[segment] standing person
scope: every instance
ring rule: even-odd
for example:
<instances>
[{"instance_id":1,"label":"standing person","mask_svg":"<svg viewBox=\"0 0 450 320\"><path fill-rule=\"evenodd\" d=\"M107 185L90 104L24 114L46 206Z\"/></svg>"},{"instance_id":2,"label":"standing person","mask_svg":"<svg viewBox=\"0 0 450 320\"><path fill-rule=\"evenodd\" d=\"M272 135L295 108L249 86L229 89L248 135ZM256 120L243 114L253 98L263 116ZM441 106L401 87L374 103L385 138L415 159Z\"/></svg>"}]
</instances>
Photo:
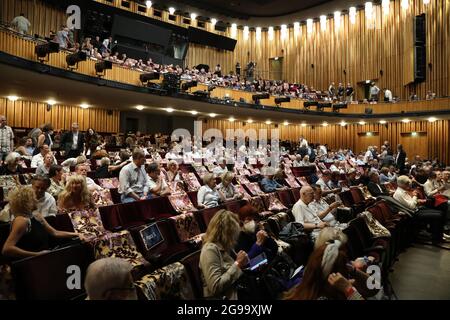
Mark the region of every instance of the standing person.
<instances>
[{"instance_id":1,"label":"standing person","mask_svg":"<svg viewBox=\"0 0 450 320\"><path fill-rule=\"evenodd\" d=\"M236 75L239 76L241 75L241 66L239 62L237 62L236 65Z\"/></svg>"},{"instance_id":2,"label":"standing person","mask_svg":"<svg viewBox=\"0 0 450 320\"><path fill-rule=\"evenodd\" d=\"M384 93L384 101L387 102L392 102L393 100L393 96L391 90L390 90L386 88L383 89Z\"/></svg>"},{"instance_id":3,"label":"standing person","mask_svg":"<svg viewBox=\"0 0 450 320\"><path fill-rule=\"evenodd\" d=\"M395 160L395 164L401 175L403 173L405 169L406 153L403 149L403 146L400 144L398 144L397 149L397 154Z\"/></svg>"},{"instance_id":4,"label":"standing person","mask_svg":"<svg viewBox=\"0 0 450 320\"><path fill-rule=\"evenodd\" d=\"M15 17L11 22L12 25L16 30L18 32L25 35L29 34L29 32L28 31L31 26L31 24L27 18L25 17L24 13L19 14L21 15Z\"/></svg>"},{"instance_id":5,"label":"standing person","mask_svg":"<svg viewBox=\"0 0 450 320\"><path fill-rule=\"evenodd\" d=\"M53 141L51 137L53 134L53 126L50 124L45 124L42 126L41 133L37 139L37 143L33 156L37 155L40 151L41 146L46 145L51 149L52 145L53 145Z\"/></svg>"},{"instance_id":6,"label":"standing person","mask_svg":"<svg viewBox=\"0 0 450 320\"><path fill-rule=\"evenodd\" d=\"M338 84L337 93L339 101L341 101L342 102L344 97L345 89L342 83L340 83Z\"/></svg>"},{"instance_id":7,"label":"standing person","mask_svg":"<svg viewBox=\"0 0 450 320\"><path fill-rule=\"evenodd\" d=\"M329 87L328 90L328 94L330 98L334 100L336 96L336 91L335 84L336 83L332 82Z\"/></svg>"},{"instance_id":8,"label":"standing person","mask_svg":"<svg viewBox=\"0 0 450 320\"><path fill-rule=\"evenodd\" d=\"M374 82L372 82L370 88L370 101L374 101L378 102L379 98L379 94L380 90L376 85Z\"/></svg>"},{"instance_id":9,"label":"standing person","mask_svg":"<svg viewBox=\"0 0 450 320\"><path fill-rule=\"evenodd\" d=\"M354 94L354 90L351 84L349 83L348 83L346 88L346 92L345 92L346 94L347 102L352 102L353 100Z\"/></svg>"},{"instance_id":10,"label":"standing person","mask_svg":"<svg viewBox=\"0 0 450 320\"><path fill-rule=\"evenodd\" d=\"M99 145L99 141L97 133L91 128L89 128L86 132L85 140L86 156L90 157L91 155L95 153L96 150Z\"/></svg>"},{"instance_id":11,"label":"standing person","mask_svg":"<svg viewBox=\"0 0 450 320\"><path fill-rule=\"evenodd\" d=\"M68 48L69 44L71 44L69 36L69 29L66 27L64 27L56 33L56 42L59 43L60 48L64 49Z\"/></svg>"},{"instance_id":12,"label":"standing person","mask_svg":"<svg viewBox=\"0 0 450 320\"><path fill-rule=\"evenodd\" d=\"M84 136L80 131L79 133L79 127L78 123L73 123L71 131L67 132L63 135L60 143L61 147L65 152L65 158L75 158L79 156L83 152L84 148L85 141Z\"/></svg>"},{"instance_id":13,"label":"standing person","mask_svg":"<svg viewBox=\"0 0 450 320\"><path fill-rule=\"evenodd\" d=\"M14 135L13 131L10 127L6 125L7 123L6 117L4 115L0 115L0 161L3 161L8 154L9 153L13 151L14 143Z\"/></svg>"}]
</instances>

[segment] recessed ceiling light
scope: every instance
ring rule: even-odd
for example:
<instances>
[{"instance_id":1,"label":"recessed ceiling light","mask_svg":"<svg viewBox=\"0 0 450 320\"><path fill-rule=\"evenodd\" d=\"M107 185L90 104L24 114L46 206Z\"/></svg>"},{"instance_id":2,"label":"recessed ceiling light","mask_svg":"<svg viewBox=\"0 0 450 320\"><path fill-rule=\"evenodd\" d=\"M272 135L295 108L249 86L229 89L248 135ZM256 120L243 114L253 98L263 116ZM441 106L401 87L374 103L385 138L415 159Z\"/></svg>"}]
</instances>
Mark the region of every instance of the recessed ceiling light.
<instances>
[{"instance_id":1,"label":"recessed ceiling light","mask_svg":"<svg viewBox=\"0 0 450 320\"><path fill-rule=\"evenodd\" d=\"M416 136L418 136L418 133L416 132L412 132L411 135L415 137Z\"/></svg>"},{"instance_id":2,"label":"recessed ceiling light","mask_svg":"<svg viewBox=\"0 0 450 320\"><path fill-rule=\"evenodd\" d=\"M211 20L211 24L214 25L217 23L217 19L213 18Z\"/></svg>"},{"instance_id":3,"label":"recessed ceiling light","mask_svg":"<svg viewBox=\"0 0 450 320\"><path fill-rule=\"evenodd\" d=\"M142 111L145 107L141 105L139 105L135 107L137 110Z\"/></svg>"},{"instance_id":4,"label":"recessed ceiling light","mask_svg":"<svg viewBox=\"0 0 450 320\"><path fill-rule=\"evenodd\" d=\"M308 125L305 123L301 123L302 128L303 127L306 127Z\"/></svg>"},{"instance_id":5,"label":"recessed ceiling light","mask_svg":"<svg viewBox=\"0 0 450 320\"><path fill-rule=\"evenodd\" d=\"M379 123L382 124L387 124L387 121L385 120L380 120Z\"/></svg>"},{"instance_id":6,"label":"recessed ceiling light","mask_svg":"<svg viewBox=\"0 0 450 320\"><path fill-rule=\"evenodd\" d=\"M348 124L344 121L341 121L340 124L340 126L344 127Z\"/></svg>"},{"instance_id":7,"label":"recessed ceiling light","mask_svg":"<svg viewBox=\"0 0 450 320\"><path fill-rule=\"evenodd\" d=\"M360 121L359 123L360 125L364 125L367 123L364 121Z\"/></svg>"},{"instance_id":8,"label":"recessed ceiling light","mask_svg":"<svg viewBox=\"0 0 450 320\"><path fill-rule=\"evenodd\" d=\"M147 8L151 8L152 6L152 1L146 1L146 4Z\"/></svg>"},{"instance_id":9,"label":"recessed ceiling light","mask_svg":"<svg viewBox=\"0 0 450 320\"><path fill-rule=\"evenodd\" d=\"M230 122L234 122L235 120L235 118L233 117L231 117L227 120Z\"/></svg>"},{"instance_id":10,"label":"recessed ceiling light","mask_svg":"<svg viewBox=\"0 0 450 320\"><path fill-rule=\"evenodd\" d=\"M249 123L253 123L254 121L252 119L248 119L247 123L248 122Z\"/></svg>"},{"instance_id":11,"label":"recessed ceiling light","mask_svg":"<svg viewBox=\"0 0 450 320\"><path fill-rule=\"evenodd\" d=\"M174 109L169 107L169 108L164 109L169 113L171 113L175 110Z\"/></svg>"},{"instance_id":12,"label":"recessed ceiling light","mask_svg":"<svg viewBox=\"0 0 450 320\"><path fill-rule=\"evenodd\" d=\"M194 110L189 112L193 115L197 115L198 113L198 112Z\"/></svg>"},{"instance_id":13,"label":"recessed ceiling light","mask_svg":"<svg viewBox=\"0 0 450 320\"><path fill-rule=\"evenodd\" d=\"M265 123L268 125L270 125L272 122L269 120L268 119Z\"/></svg>"},{"instance_id":14,"label":"recessed ceiling light","mask_svg":"<svg viewBox=\"0 0 450 320\"><path fill-rule=\"evenodd\" d=\"M52 106L56 104L56 101L52 99L50 99L46 101L47 104Z\"/></svg>"},{"instance_id":15,"label":"recessed ceiling light","mask_svg":"<svg viewBox=\"0 0 450 320\"><path fill-rule=\"evenodd\" d=\"M284 126L288 126L289 124L288 120L287 122L286 120L283 124Z\"/></svg>"},{"instance_id":16,"label":"recessed ceiling light","mask_svg":"<svg viewBox=\"0 0 450 320\"><path fill-rule=\"evenodd\" d=\"M402 119L403 124L404 123L408 123L412 121L411 120L406 118L407 119Z\"/></svg>"},{"instance_id":17,"label":"recessed ceiling light","mask_svg":"<svg viewBox=\"0 0 450 320\"><path fill-rule=\"evenodd\" d=\"M329 124L327 122L323 122L322 125L323 127L327 127Z\"/></svg>"},{"instance_id":18,"label":"recessed ceiling light","mask_svg":"<svg viewBox=\"0 0 450 320\"><path fill-rule=\"evenodd\" d=\"M430 122L434 122L438 120L438 119L434 117L431 117L427 120Z\"/></svg>"},{"instance_id":19,"label":"recessed ceiling light","mask_svg":"<svg viewBox=\"0 0 450 320\"><path fill-rule=\"evenodd\" d=\"M13 95L11 95L7 97L9 101L17 101L19 98L20 97Z\"/></svg>"},{"instance_id":20,"label":"recessed ceiling light","mask_svg":"<svg viewBox=\"0 0 450 320\"><path fill-rule=\"evenodd\" d=\"M175 8L171 7L168 9L168 10L171 16L172 15L175 13Z\"/></svg>"},{"instance_id":21,"label":"recessed ceiling light","mask_svg":"<svg viewBox=\"0 0 450 320\"><path fill-rule=\"evenodd\" d=\"M88 109L89 107L89 105L85 103L83 103L79 106L84 109Z\"/></svg>"},{"instance_id":22,"label":"recessed ceiling light","mask_svg":"<svg viewBox=\"0 0 450 320\"><path fill-rule=\"evenodd\" d=\"M214 118L218 115L214 113L210 113L209 116L212 118Z\"/></svg>"},{"instance_id":23,"label":"recessed ceiling light","mask_svg":"<svg viewBox=\"0 0 450 320\"><path fill-rule=\"evenodd\" d=\"M191 15L190 16L192 20L195 20L197 16L197 14L195 13L191 13Z\"/></svg>"}]
</instances>

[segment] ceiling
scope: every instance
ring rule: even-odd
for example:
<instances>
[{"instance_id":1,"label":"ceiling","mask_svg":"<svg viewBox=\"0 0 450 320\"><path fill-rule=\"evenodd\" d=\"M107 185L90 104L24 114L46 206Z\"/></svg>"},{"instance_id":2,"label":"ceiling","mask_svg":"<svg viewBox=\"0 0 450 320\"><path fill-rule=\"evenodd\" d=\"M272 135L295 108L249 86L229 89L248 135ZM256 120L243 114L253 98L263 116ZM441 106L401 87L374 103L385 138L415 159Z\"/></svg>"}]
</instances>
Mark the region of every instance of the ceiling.
<instances>
[{"instance_id":1,"label":"ceiling","mask_svg":"<svg viewBox=\"0 0 450 320\"><path fill-rule=\"evenodd\" d=\"M259 17L274 17L283 16L321 5L333 1L331 0L299 0L295 1L291 0L231 0L227 1L219 0L177 0L172 2L191 6L199 9L208 11L233 18L244 19Z\"/></svg>"},{"instance_id":2,"label":"ceiling","mask_svg":"<svg viewBox=\"0 0 450 320\"><path fill-rule=\"evenodd\" d=\"M227 119L232 116L238 121L246 121L250 118L256 122L265 122L269 120L273 123L283 124L286 120L291 124L298 125L302 123L316 125L326 121L330 124L336 124L344 119L349 123L355 123L363 119L352 115L338 114L332 117L314 114L303 114L295 110L271 108L267 109L256 109L256 107L237 107L230 105L214 104L133 91L108 87L101 87L88 83L40 73L0 63L0 97L6 97L14 94L24 100L44 102L49 99L55 99L59 105L78 105L86 103L94 107L115 110L136 112L136 105L146 106L142 113L161 114L168 114L166 109L170 107L175 110L170 114L198 118L209 118L210 113L218 114L216 119ZM373 117L365 122L375 122L381 119ZM192 110L199 112L196 116L191 115Z\"/></svg>"}]
</instances>

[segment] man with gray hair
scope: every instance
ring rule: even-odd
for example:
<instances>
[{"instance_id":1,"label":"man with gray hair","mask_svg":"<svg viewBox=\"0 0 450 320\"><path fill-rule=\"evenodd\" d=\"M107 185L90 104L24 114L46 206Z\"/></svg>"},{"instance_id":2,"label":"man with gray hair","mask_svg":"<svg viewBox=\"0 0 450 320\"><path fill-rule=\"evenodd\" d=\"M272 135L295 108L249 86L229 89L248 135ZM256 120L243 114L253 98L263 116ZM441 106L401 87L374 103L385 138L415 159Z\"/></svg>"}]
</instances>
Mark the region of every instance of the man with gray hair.
<instances>
[{"instance_id":1,"label":"man with gray hair","mask_svg":"<svg viewBox=\"0 0 450 320\"><path fill-rule=\"evenodd\" d=\"M397 180L398 187L395 192L393 197L403 205L413 211L413 218L424 222L430 224L433 244L441 247L450 248L446 246L450 243L450 238L443 232L446 219L446 212L434 209L427 208L424 206L427 200L422 199L418 199L418 192L411 190L411 181L409 177L402 175ZM412 192L412 195L408 192Z\"/></svg>"},{"instance_id":2,"label":"man with gray hair","mask_svg":"<svg viewBox=\"0 0 450 320\"><path fill-rule=\"evenodd\" d=\"M79 127L78 123L72 123L71 131L67 132L62 136L60 144L62 149L65 151L65 158L76 158L83 152L85 143L85 139L83 134L79 131Z\"/></svg>"},{"instance_id":3,"label":"man with gray hair","mask_svg":"<svg viewBox=\"0 0 450 320\"><path fill-rule=\"evenodd\" d=\"M300 198L296 204L292 207L292 213L295 218L295 222L301 223L305 230L312 230L312 236L316 237L322 228L329 226L328 223L322 221L315 211L308 205L314 201L314 191L312 187L308 186L303 186L300 191Z\"/></svg>"},{"instance_id":4,"label":"man with gray hair","mask_svg":"<svg viewBox=\"0 0 450 320\"><path fill-rule=\"evenodd\" d=\"M14 134L12 128L6 125L7 123L6 117L4 115L0 115L0 161L3 161L4 159L8 154L9 153L13 151L14 143Z\"/></svg>"},{"instance_id":5,"label":"man with gray hair","mask_svg":"<svg viewBox=\"0 0 450 320\"><path fill-rule=\"evenodd\" d=\"M137 296L131 273L132 265L127 261L120 258L110 257L97 260L89 265L87 271L84 285L87 295L87 300L137 300Z\"/></svg>"},{"instance_id":6,"label":"man with gray hair","mask_svg":"<svg viewBox=\"0 0 450 320\"><path fill-rule=\"evenodd\" d=\"M146 161L143 151L136 149L131 156L133 161L122 168L119 175L119 180L120 184L118 190L121 195L121 199L122 203L132 202L147 199L149 190L149 178L147 174L144 166Z\"/></svg>"}]
</instances>

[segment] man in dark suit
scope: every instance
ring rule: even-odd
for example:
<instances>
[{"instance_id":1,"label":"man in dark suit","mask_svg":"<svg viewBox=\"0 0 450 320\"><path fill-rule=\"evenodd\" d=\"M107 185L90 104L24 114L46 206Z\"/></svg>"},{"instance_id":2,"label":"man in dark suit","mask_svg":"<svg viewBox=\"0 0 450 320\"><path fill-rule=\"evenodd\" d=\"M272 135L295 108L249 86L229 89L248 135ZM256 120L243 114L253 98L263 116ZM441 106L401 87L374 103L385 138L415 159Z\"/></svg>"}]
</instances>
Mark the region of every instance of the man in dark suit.
<instances>
[{"instance_id":1,"label":"man in dark suit","mask_svg":"<svg viewBox=\"0 0 450 320\"><path fill-rule=\"evenodd\" d=\"M403 149L403 146L400 144L398 144L397 149L397 154L395 160L396 167L399 169L401 175L403 172L404 174L406 157L406 153Z\"/></svg>"},{"instance_id":2,"label":"man in dark suit","mask_svg":"<svg viewBox=\"0 0 450 320\"><path fill-rule=\"evenodd\" d=\"M367 186L368 189L372 196L376 197L384 195L385 196L389 196L391 195L384 185L380 184L379 174L377 172L373 171L369 174L370 181Z\"/></svg>"},{"instance_id":3,"label":"man in dark suit","mask_svg":"<svg viewBox=\"0 0 450 320\"><path fill-rule=\"evenodd\" d=\"M84 135L79 131L79 127L78 123L73 123L71 131L67 132L62 136L61 143L61 148L65 151L65 155L66 159L69 158L74 158L79 156L83 152L84 148L84 142L85 144Z\"/></svg>"}]
</instances>

